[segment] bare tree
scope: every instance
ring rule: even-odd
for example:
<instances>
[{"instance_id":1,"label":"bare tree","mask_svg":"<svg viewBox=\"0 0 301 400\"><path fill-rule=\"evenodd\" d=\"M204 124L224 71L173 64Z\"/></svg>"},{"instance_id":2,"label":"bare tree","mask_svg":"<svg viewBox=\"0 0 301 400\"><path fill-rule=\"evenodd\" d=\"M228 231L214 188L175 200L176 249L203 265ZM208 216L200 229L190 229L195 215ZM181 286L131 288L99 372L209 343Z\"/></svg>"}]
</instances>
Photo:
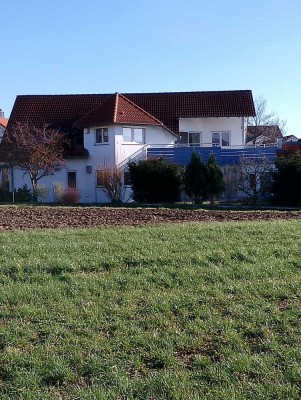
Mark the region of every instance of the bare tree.
<instances>
[{"instance_id":1,"label":"bare tree","mask_svg":"<svg viewBox=\"0 0 301 400\"><path fill-rule=\"evenodd\" d=\"M32 185L34 201L37 201L37 182L45 176L52 175L61 170L65 166L64 153L64 147L67 143L64 134L46 124L39 126L27 123L17 123L6 130L4 137L0 146L0 159L5 162L10 166L14 166L18 167L26 174L28 174Z\"/></svg>"},{"instance_id":2,"label":"bare tree","mask_svg":"<svg viewBox=\"0 0 301 400\"><path fill-rule=\"evenodd\" d=\"M247 199L251 201L252 204L256 204L262 200L270 192L271 188L271 178L273 170L273 163L264 156L255 158L249 158L244 156L240 158L239 162L236 167L237 179L238 185L238 189L241 193L245 195Z\"/></svg>"},{"instance_id":3,"label":"bare tree","mask_svg":"<svg viewBox=\"0 0 301 400\"><path fill-rule=\"evenodd\" d=\"M280 119L277 113L268 110L267 101L263 96L260 96L254 100L256 115L249 118L248 123L249 128L248 129L247 141L251 141L255 144L258 137L262 135L267 137L267 141L272 143L276 142L277 137L282 136L286 133L286 127L287 121ZM269 129L266 128L269 127Z\"/></svg>"},{"instance_id":4,"label":"bare tree","mask_svg":"<svg viewBox=\"0 0 301 400\"><path fill-rule=\"evenodd\" d=\"M102 168L96 171L97 180L98 182L98 186L101 186L105 194L111 202L115 203L119 203L124 200L125 194L126 189L124 185L124 173L123 169L117 166L113 165L109 165L105 164Z\"/></svg>"},{"instance_id":5,"label":"bare tree","mask_svg":"<svg viewBox=\"0 0 301 400\"><path fill-rule=\"evenodd\" d=\"M224 195L226 199L226 201L230 203L232 201L237 197L238 185L238 178L237 165L225 165L223 168L223 175L225 187L224 191Z\"/></svg>"}]
</instances>

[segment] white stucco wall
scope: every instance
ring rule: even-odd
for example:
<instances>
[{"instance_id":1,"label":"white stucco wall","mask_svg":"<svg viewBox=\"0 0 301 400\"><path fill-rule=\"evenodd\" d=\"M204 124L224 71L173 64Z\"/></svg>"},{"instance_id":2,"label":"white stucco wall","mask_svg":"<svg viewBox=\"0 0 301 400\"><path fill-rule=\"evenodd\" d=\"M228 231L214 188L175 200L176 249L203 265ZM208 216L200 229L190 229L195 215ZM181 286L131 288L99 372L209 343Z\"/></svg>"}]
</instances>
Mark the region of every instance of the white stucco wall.
<instances>
[{"instance_id":1,"label":"white stucco wall","mask_svg":"<svg viewBox=\"0 0 301 400\"><path fill-rule=\"evenodd\" d=\"M245 119L242 117L230 117L228 118L222 117L218 118L181 118L179 121L179 132L186 132L193 131L202 133L201 138L201 143L208 146L212 145L212 132L230 131L230 146L241 146L245 144L245 134L246 128Z\"/></svg>"},{"instance_id":2,"label":"white stucco wall","mask_svg":"<svg viewBox=\"0 0 301 400\"><path fill-rule=\"evenodd\" d=\"M118 164L125 160L129 157L137 152L147 144L154 144L158 145L165 144L175 144L176 137L170 132L164 128L160 126L134 126L137 127L141 127L145 129L145 144L140 144L128 143L123 141L123 127L128 125L115 125L115 154L116 164Z\"/></svg>"},{"instance_id":3,"label":"white stucco wall","mask_svg":"<svg viewBox=\"0 0 301 400\"><path fill-rule=\"evenodd\" d=\"M44 202L54 202L54 182L61 182L66 189L68 185L68 171L72 171L76 172L76 182L81 196L80 202L84 203L105 202L109 202L102 189L96 187L96 170L101 169L106 165L117 165L145 145L137 144L129 144L123 143L123 125L114 124L108 126L108 143L96 144L95 127L91 127L84 130L84 146L89 152L89 158L75 158L66 160L65 167L59 172L52 176L48 176L40 180L39 183L45 185L48 190L48 195ZM167 130L159 126L144 126L145 130L145 140L146 144L173 144L176 138ZM18 189L26 184L31 189L31 184L28 175L24 175L19 169L14 168L13 175L10 184L11 189ZM128 189L124 200L128 200L130 196ZM91 166L91 173L87 172L86 166Z\"/></svg>"}]
</instances>

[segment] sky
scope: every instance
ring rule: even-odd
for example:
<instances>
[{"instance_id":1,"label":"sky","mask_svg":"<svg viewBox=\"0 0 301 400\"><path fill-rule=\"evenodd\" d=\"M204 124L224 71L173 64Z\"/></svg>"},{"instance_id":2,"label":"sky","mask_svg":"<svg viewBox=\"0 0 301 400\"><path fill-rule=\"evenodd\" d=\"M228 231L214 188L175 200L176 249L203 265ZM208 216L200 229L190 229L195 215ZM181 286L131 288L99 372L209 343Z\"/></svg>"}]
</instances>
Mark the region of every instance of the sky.
<instances>
[{"instance_id":1,"label":"sky","mask_svg":"<svg viewBox=\"0 0 301 400\"><path fill-rule=\"evenodd\" d=\"M0 106L8 117L18 94L52 94L193 91L251 89L255 98L262 96L267 100L268 110L276 112L280 118L287 120L287 133L301 137L300 119L301 115L301 0L101 0L0 0L1 61L0 66Z\"/></svg>"}]
</instances>

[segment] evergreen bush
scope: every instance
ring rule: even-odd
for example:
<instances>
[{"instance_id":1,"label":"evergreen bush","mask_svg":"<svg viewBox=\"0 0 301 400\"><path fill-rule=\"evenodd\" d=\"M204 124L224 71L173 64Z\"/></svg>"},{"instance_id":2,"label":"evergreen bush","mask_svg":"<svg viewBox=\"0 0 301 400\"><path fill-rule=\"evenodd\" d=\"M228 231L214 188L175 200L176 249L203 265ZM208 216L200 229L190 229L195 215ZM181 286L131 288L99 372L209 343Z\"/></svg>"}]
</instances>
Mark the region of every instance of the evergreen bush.
<instances>
[{"instance_id":1,"label":"evergreen bush","mask_svg":"<svg viewBox=\"0 0 301 400\"><path fill-rule=\"evenodd\" d=\"M128 167L133 195L133 199L138 202L158 203L162 202L166 202L170 203L178 201L180 196L182 180L181 171L180 167L173 163L167 161L162 158L157 159L141 160L137 162L129 162Z\"/></svg>"},{"instance_id":2,"label":"evergreen bush","mask_svg":"<svg viewBox=\"0 0 301 400\"><path fill-rule=\"evenodd\" d=\"M224 191L225 187L225 186L223 178L223 173L220 167L216 162L216 160L214 154L211 154L208 161L207 166L207 190L208 194L211 204L213 204L215 198L220 196L219 195Z\"/></svg>"},{"instance_id":3,"label":"evergreen bush","mask_svg":"<svg viewBox=\"0 0 301 400\"><path fill-rule=\"evenodd\" d=\"M207 168L205 163L201 159L200 155L194 151L191 156L191 159L189 163L186 167L184 177L184 183L185 191L189 197L193 199L195 203L200 203L207 199L208 195L208 185Z\"/></svg>"},{"instance_id":4,"label":"evergreen bush","mask_svg":"<svg viewBox=\"0 0 301 400\"><path fill-rule=\"evenodd\" d=\"M272 190L274 197L274 201L276 204L288 206L301 206L301 153L297 153L286 157L282 156L278 157L275 163L276 170L273 176L273 181Z\"/></svg>"}]
</instances>

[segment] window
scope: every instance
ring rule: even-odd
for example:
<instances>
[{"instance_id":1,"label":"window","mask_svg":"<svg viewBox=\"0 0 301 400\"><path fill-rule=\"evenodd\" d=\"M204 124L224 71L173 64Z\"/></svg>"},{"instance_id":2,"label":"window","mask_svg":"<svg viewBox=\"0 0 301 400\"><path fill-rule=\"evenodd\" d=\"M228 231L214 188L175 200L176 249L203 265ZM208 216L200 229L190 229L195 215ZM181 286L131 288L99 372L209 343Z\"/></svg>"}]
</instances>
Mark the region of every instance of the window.
<instances>
[{"instance_id":1,"label":"window","mask_svg":"<svg viewBox=\"0 0 301 400\"><path fill-rule=\"evenodd\" d=\"M67 176L67 182L68 188L76 188L76 171L68 171Z\"/></svg>"},{"instance_id":2,"label":"window","mask_svg":"<svg viewBox=\"0 0 301 400\"><path fill-rule=\"evenodd\" d=\"M123 128L123 142L143 143L145 142L144 137L145 135L144 128L124 127Z\"/></svg>"},{"instance_id":3,"label":"window","mask_svg":"<svg viewBox=\"0 0 301 400\"><path fill-rule=\"evenodd\" d=\"M216 147L223 146L229 146L230 144L230 132L212 132L212 146L218 146Z\"/></svg>"},{"instance_id":4,"label":"window","mask_svg":"<svg viewBox=\"0 0 301 400\"><path fill-rule=\"evenodd\" d=\"M95 129L95 143L97 144L101 144L108 143L108 129L107 127L105 128L99 128Z\"/></svg>"},{"instance_id":5,"label":"window","mask_svg":"<svg viewBox=\"0 0 301 400\"><path fill-rule=\"evenodd\" d=\"M201 132L197 132L191 131L189 132L180 132L180 143L183 144L195 145L199 145L201 141Z\"/></svg>"}]
</instances>

